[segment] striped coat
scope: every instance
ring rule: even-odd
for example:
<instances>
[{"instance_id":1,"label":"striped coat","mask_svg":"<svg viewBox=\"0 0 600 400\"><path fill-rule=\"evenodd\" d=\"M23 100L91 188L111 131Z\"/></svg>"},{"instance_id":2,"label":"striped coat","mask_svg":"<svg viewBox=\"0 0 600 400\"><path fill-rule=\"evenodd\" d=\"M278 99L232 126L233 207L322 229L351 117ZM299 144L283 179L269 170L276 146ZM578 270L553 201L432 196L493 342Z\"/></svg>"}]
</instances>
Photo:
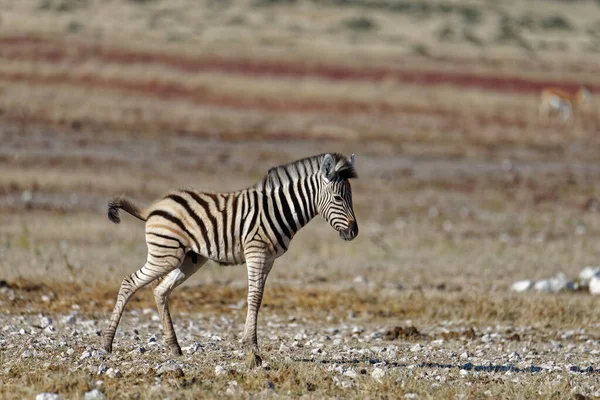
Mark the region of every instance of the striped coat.
<instances>
[{"instance_id":1,"label":"striped coat","mask_svg":"<svg viewBox=\"0 0 600 400\"><path fill-rule=\"evenodd\" d=\"M353 240L359 232L352 204L352 195L349 179L355 178L354 157L348 159L340 154L334 153L315 156L270 169L263 179L251 187L244 190L228 193L215 193L192 190L179 190L170 193L144 210L125 197L117 197L109 203L108 218L115 223L120 222L119 208L146 222L147 261L143 267L123 280L109 326L104 332L104 346L110 353L115 333L125 305L130 297L143 286L152 283L159 313L165 329L165 337L173 353L181 354L172 323L168 306L167 297L173 289L192 275L209 259L225 266L246 263L248 271L248 312L243 342L250 352L248 362L250 366L260 363L256 333L257 319L266 279L275 259L286 252L294 235L318 213L346 240Z\"/></svg>"}]
</instances>

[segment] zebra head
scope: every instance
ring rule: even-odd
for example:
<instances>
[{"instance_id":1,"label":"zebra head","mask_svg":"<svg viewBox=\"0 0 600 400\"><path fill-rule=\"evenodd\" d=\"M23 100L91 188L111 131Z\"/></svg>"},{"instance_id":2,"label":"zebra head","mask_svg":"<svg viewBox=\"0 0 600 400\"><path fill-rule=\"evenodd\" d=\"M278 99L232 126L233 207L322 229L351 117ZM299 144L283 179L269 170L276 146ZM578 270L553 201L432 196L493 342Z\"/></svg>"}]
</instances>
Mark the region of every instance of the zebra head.
<instances>
[{"instance_id":1,"label":"zebra head","mask_svg":"<svg viewBox=\"0 0 600 400\"><path fill-rule=\"evenodd\" d=\"M340 233L340 237L345 240L353 240L358 234L358 226L353 208L351 187L349 179L357 177L354 167L354 153L350 160L339 154L326 154L322 161L320 170L321 174L321 186L318 198L317 207L318 213L335 229Z\"/></svg>"}]
</instances>

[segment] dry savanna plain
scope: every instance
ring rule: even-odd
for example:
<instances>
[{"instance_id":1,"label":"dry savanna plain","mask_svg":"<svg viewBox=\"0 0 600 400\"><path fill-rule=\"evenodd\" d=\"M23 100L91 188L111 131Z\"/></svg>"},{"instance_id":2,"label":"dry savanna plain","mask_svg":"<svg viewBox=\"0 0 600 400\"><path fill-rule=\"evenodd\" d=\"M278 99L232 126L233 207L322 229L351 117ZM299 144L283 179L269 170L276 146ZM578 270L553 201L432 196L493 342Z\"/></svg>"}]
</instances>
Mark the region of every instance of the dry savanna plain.
<instances>
[{"instance_id":1,"label":"dry savanna plain","mask_svg":"<svg viewBox=\"0 0 600 400\"><path fill-rule=\"evenodd\" d=\"M539 93L547 85L574 91L582 84L600 94L600 6L597 1L523 1L333 0L329 1L45 0L0 2L0 398L31 399L42 393L55 393L65 398L183 399L237 397L265 398L580 399L600 397L600 299L582 290L565 293L512 292L509 287L517 280L549 278L561 272L574 278L585 265L600 265L600 119L597 102L577 110L570 123L538 120ZM122 279L143 265L146 254L142 223L126 215L118 226L106 219L106 204L114 194L125 194L146 205L173 188L190 187L218 191L237 190L254 184L273 166L327 151L355 154L359 179L351 182L360 235L346 243L319 217L300 232L270 274L259 319L259 338L264 364L248 371L241 348L246 296L245 268L208 264L169 297L174 321L184 355L173 358L167 349L150 288L141 289L127 305L111 354L103 352L100 340Z\"/></svg>"}]
</instances>

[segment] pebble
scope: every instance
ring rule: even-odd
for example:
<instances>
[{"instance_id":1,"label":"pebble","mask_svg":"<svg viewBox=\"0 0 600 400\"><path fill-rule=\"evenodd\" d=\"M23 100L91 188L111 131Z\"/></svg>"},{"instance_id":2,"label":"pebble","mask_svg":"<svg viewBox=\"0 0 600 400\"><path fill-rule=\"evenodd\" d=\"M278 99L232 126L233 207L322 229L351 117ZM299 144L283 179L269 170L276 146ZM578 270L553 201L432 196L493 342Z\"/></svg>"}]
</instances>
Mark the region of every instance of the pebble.
<instances>
[{"instance_id":1,"label":"pebble","mask_svg":"<svg viewBox=\"0 0 600 400\"><path fill-rule=\"evenodd\" d=\"M38 400L63 400L63 397L60 395L56 393L52 393L46 392L45 393L41 393L37 394L35 399Z\"/></svg>"},{"instance_id":2,"label":"pebble","mask_svg":"<svg viewBox=\"0 0 600 400\"><path fill-rule=\"evenodd\" d=\"M203 346L198 342L194 342L193 344L187 347L184 347L182 350L191 355L192 354L194 354L198 352L203 352Z\"/></svg>"},{"instance_id":3,"label":"pebble","mask_svg":"<svg viewBox=\"0 0 600 400\"><path fill-rule=\"evenodd\" d=\"M71 325L76 323L77 319L76 314L72 313L74 314L71 314L62 318L61 322L64 324L66 324Z\"/></svg>"},{"instance_id":4,"label":"pebble","mask_svg":"<svg viewBox=\"0 0 600 400\"><path fill-rule=\"evenodd\" d=\"M343 375L354 379L358 378L359 374L352 368L350 368L344 372Z\"/></svg>"},{"instance_id":5,"label":"pebble","mask_svg":"<svg viewBox=\"0 0 600 400\"><path fill-rule=\"evenodd\" d=\"M600 294L600 278L599 276L595 276L590 279L589 284L589 291L592 295L596 295Z\"/></svg>"},{"instance_id":6,"label":"pebble","mask_svg":"<svg viewBox=\"0 0 600 400\"><path fill-rule=\"evenodd\" d=\"M373 378L378 381L382 381L381 380L386 374L385 370L381 369L383 368L375 367L371 374L372 378Z\"/></svg>"},{"instance_id":7,"label":"pebble","mask_svg":"<svg viewBox=\"0 0 600 400\"><path fill-rule=\"evenodd\" d=\"M98 366L97 375L101 375L105 374L108 370L108 368L105 364L101 364Z\"/></svg>"},{"instance_id":8,"label":"pebble","mask_svg":"<svg viewBox=\"0 0 600 400\"><path fill-rule=\"evenodd\" d=\"M229 381L228 383L228 387L226 390L226 394L232 396L236 396L240 394L241 392L237 381Z\"/></svg>"},{"instance_id":9,"label":"pebble","mask_svg":"<svg viewBox=\"0 0 600 400\"><path fill-rule=\"evenodd\" d=\"M411 352L418 352L422 350L423 350L424 347L420 344L417 344L413 346L410 349Z\"/></svg>"},{"instance_id":10,"label":"pebble","mask_svg":"<svg viewBox=\"0 0 600 400\"><path fill-rule=\"evenodd\" d=\"M110 368L106 371L105 375L110 378L118 378L122 377L122 374L118 368L116 369Z\"/></svg>"},{"instance_id":11,"label":"pebble","mask_svg":"<svg viewBox=\"0 0 600 400\"><path fill-rule=\"evenodd\" d=\"M588 266L586 266L586 267L582 269L579 275L579 282L582 287L587 288L589 287L590 280L595 277L600 277L600 267Z\"/></svg>"},{"instance_id":12,"label":"pebble","mask_svg":"<svg viewBox=\"0 0 600 400\"><path fill-rule=\"evenodd\" d=\"M517 292L524 292L532 288L534 284L534 282L530 280L522 280L516 282L512 284L511 289L512 291Z\"/></svg>"},{"instance_id":13,"label":"pebble","mask_svg":"<svg viewBox=\"0 0 600 400\"><path fill-rule=\"evenodd\" d=\"M52 325L53 322L51 318L46 316L42 316L40 320L40 326L43 328L45 328Z\"/></svg>"},{"instance_id":14,"label":"pebble","mask_svg":"<svg viewBox=\"0 0 600 400\"><path fill-rule=\"evenodd\" d=\"M89 391L84 394L84 400L104 400L106 397L103 392L97 389L92 389L94 390Z\"/></svg>"},{"instance_id":15,"label":"pebble","mask_svg":"<svg viewBox=\"0 0 600 400\"><path fill-rule=\"evenodd\" d=\"M420 396L418 394L414 393L407 393L402 397L405 399L416 399Z\"/></svg>"},{"instance_id":16,"label":"pebble","mask_svg":"<svg viewBox=\"0 0 600 400\"><path fill-rule=\"evenodd\" d=\"M215 366L215 373L217 376L221 376L227 374L228 372L228 370L224 367L220 365L216 365L218 366Z\"/></svg>"}]
</instances>

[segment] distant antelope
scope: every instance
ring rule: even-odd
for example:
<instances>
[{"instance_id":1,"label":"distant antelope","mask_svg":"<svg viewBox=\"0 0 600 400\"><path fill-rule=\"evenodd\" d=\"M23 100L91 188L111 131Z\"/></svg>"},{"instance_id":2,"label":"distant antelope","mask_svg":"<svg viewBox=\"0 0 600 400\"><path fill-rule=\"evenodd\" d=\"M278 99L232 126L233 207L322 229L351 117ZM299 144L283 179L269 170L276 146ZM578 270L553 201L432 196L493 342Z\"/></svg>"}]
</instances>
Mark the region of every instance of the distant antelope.
<instances>
[{"instance_id":1,"label":"distant antelope","mask_svg":"<svg viewBox=\"0 0 600 400\"><path fill-rule=\"evenodd\" d=\"M588 88L582 87L575 93L569 92L561 89L553 88L547 88L542 91L541 96L541 100L539 110L539 116L541 120L548 121L551 114L559 114L562 122L567 123L571 118L575 110L576 110L582 105L591 104L592 100L592 95Z\"/></svg>"}]
</instances>

